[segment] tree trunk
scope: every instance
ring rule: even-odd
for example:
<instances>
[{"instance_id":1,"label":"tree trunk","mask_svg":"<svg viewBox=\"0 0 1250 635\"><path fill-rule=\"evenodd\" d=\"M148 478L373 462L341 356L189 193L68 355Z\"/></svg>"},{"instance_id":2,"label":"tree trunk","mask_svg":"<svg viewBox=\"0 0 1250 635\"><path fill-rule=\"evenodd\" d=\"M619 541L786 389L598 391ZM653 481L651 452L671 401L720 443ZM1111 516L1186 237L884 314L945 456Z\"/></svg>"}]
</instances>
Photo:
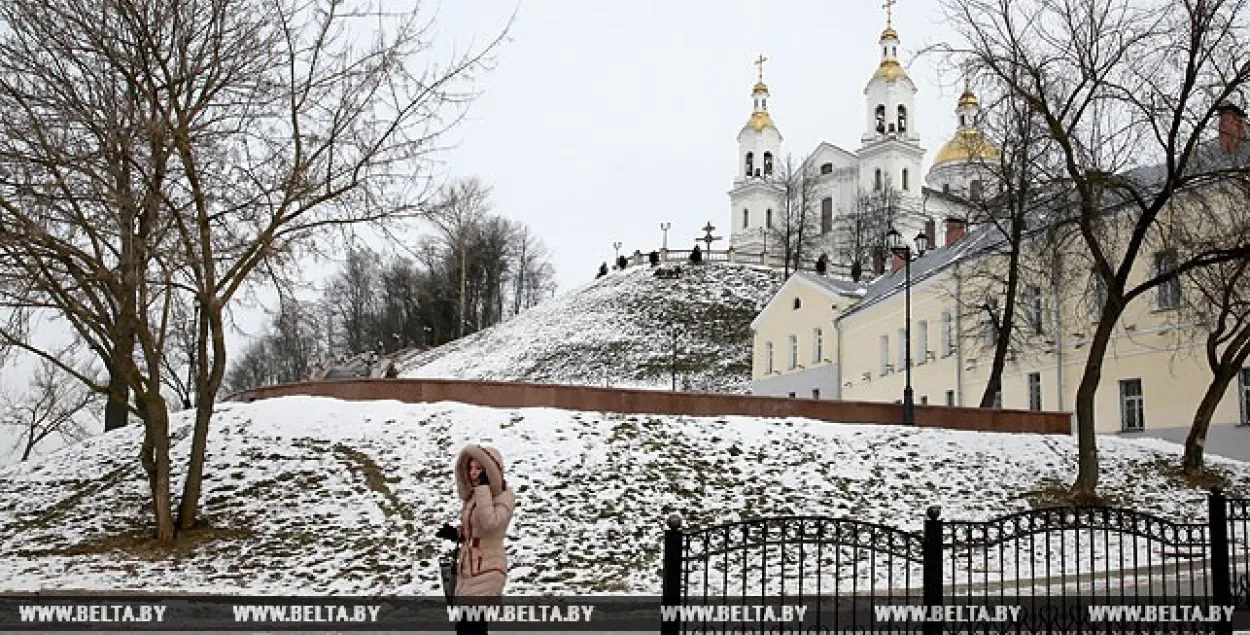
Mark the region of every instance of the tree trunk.
<instances>
[{"instance_id":1,"label":"tree trunk","mask_svg":"<svg viewBox=\"0 0 1250 635\"><path fill-rule=\"evenodd\" d=\"M1102 367L1113 329L1122 312L1107 302L1089 347L1088 355L1076 396L1076 412L1078 432L1078 473L1070 493L1079 498L1091 498L1095 496L1099 477L1095 414L1095 399L1101 378Z\"/></svg>"},{"instance_id":2,"label":"tree trunk","mask_svg":"<svg viewBox=\"0 0 1250 635\"><path fill-rule=\"evenodd\" d=\"M119 326L119 334L112 352L112 358L106 368L109 373L108 398L105 409L105 432L125 427L128 422L128 405L130 394L129 383L121 370L127 362L127 357L133 355L135 343L134 332L120 332L129 330Z\"/></svg>"},{"instance_id":3,"label":"tree trunk","mask_svg":"<svg viewBox=\"0 0 1250 635\"><path fill-rule=\"evenodd\" d=\"M1015 303L1019 281L1019 248L1013 248L1009 256L1007 279L1002 322L997 326L998 332L994 355L986 388L981 400L980 408L993 408L1002 384L1002 375L1010 347L1012 334L1014 330L1014 315ZM1019 236L1013 227L1014 244L1019 245ZM990 320L996 319L991 315Z\"/></svg>"},{"instance_id":4,"label":"tree trunk","mask_svg":"<svg viewBox=\"0 0 1250 635\"><path fill-rule=\"evenodd\" d=\"M1229 370L1221 369L1216 372L1196 410L1191 428L1185 443L1185 449L1182 462L1182 467L1187 474L1193 474L1199 472L1203 465L1205 441L1213 415L1231 382L1236 376L1236 369Z\"/></svg>"},{"instance_id":5,"label":"tree trunk","mask_svg":"<svg viewBox=\"0 0 1250 635\"><path fill-rule=\"evenodd\" d=\"M142 410L146 431L141 460L149 478L156 526L155 538L159 543L168 544L175 539L175 526L172 512L170 475L171 469L168 408L162 397L157 393L138 396Z\"/></svg>"},{"instance_id":6,"label":"tree trunk","mask_svg":"<svg viewBox=\"0 0 1250 635\"><path fill-rule=\"evenodd\" d=\"M460 247L460 275L459 308L458 323L456 331L459 337L463 337L465 333L465 327L467 307L467 255L464 244L462 239Z\"/></svg>"}]
</instances>

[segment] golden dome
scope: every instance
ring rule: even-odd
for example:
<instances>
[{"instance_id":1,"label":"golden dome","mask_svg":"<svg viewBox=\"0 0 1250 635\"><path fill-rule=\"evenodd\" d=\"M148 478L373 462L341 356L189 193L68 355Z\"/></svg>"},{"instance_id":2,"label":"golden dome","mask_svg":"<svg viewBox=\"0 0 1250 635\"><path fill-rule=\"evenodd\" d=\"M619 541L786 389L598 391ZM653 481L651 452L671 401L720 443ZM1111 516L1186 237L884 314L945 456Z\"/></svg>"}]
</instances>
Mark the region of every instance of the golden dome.
<instances>
[{"instance_id":1,"label":"golden dome","mask_svg":"<svg viewBox=\"0 0 1250 635\"><path fill-rule=\"evenodd\" d=\"M768 86L761 81L754 86L753 90L753 94L761 92L768 92Z\"/></svg>"},{"instance_id":2,"label":"golden dome","mask_svg":"<svg viewBox=\"0 0 1250 635\"><path fill-rule=\"evenodd\" d=\"M757 132L769 127L776 128L768 112L766 111L756 111L751 116L747 124L749 126Z\"/></svg>"},{"instance_id":3,"label":"golden dome","mask_svg":"<svg viewBox=\"0 0 1250 635\"><path fill-rule=\"evenodd\" d=\"M899 40L898 34L892 27L887 27L881 34L881 40L892 39Z\"/></svg>"},{"instance_id":4,"label":"golden dome","mask_svg":"<svg viewBox=\"0 0 1250 635\"><path fill-rule=\"evenodd\" d=\"M979 104L977 97L969 90L965 90L958 102L958 108L970 107L977 108Z\"/></svg>"},{"instance_id":5,"label":"golden dome","mask_svg":"<svg viewBox=\"0 0 1250 635\"><path fill-rule=\"evenodd\" d=\"M905 72L897 60L891 59L884 59L874 74L874 79L881 78L888 82L892 82L901 78L906 78L907 76Z\"/></svg>"},{"instance_id":6,"label":"golden dome","mask_svg":"<svg viewBox=\"0 0 1250 635\"><path fill-rule=\"evenodd\" d=\"M996 160L999 156L999 152L996 146L977 129L973 128L967 128L957 132L955 136L941 147L934 159L934 165L956 161L979 160Z\"/></svg>"}]
</instances>

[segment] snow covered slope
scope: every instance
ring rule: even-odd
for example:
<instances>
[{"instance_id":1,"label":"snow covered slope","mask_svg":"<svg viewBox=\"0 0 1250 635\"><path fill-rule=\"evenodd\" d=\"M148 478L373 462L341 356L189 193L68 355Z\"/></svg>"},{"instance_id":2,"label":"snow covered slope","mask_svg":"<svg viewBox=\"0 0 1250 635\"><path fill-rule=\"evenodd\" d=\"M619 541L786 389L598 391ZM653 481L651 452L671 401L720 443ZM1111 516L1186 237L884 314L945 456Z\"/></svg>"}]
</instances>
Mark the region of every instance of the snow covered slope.
<instances>
[{"instance_id":1,"label":"snow covered slope","mask_svg":"<svg viewBox=\"0 0 1250 635\"><path fill-rule=\"evenodd\" d=\"M676 325L676 359L679 388L685 378L694 390L746 393L750 380L751 333L748 325L782 284L782 273L757 267L712 263L696 267L683 266L681 279L658 279L649 267L633 267L601 278L522 313L504 323L440 347L400 372L405 377L485 379L640 388L670 387L674 348L670 325Z\"/></svg>"},{"instance_id":2,"label":"snow covered slope","mask_svg":"<svg viewBox=\"0 0 1250 635\"><path fill-rule=\"evenodd\" d=\"M494 409L451 403L348 402L309 396L221 405L210 436L203 508L210 528L198 531L173 553L153 553L144 541L149 522L145 481L135 457L142 436L136 427L101 435L38 460L0 470L0 591L64 588L327 594L438 593L435 559L442 546L433 531L457 513L449 465L463 443L489 440L501 449L519 502L509 535L512 563L508 593L578 592L659 593L661 536L667 514L679 510L694 528L741 518L789 514L847 516L918 531L928 505L942 505L944 518L976 520L1028 507L1028 494L1075 473L1072 438L833 424L800 419L714 418L621 415L540 409ZM1159 465L1176 460L1178 447L1164 442L1100 437L1103 492L1169 519L1201 519L1206 513L1204 494L1160 476ZM182 413L173 416L175 465L181 466L190 446L190 419ZM1250 473L1246 464L1211 458L1242 494Z\"/></svg>"}]
</instances>

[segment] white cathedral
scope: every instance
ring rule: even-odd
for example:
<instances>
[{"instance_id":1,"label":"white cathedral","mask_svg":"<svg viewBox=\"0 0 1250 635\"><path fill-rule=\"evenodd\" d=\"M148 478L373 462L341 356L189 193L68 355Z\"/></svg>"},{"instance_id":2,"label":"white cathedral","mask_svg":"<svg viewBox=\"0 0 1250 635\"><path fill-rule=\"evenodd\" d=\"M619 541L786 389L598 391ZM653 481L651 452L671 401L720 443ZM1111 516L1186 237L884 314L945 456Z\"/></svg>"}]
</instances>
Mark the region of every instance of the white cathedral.
<instances>
[{"instance_id":1,"label":"white cathedral","mask_svg":"<svg viewBox=\"0 0 1250 635\"><path fill-rule=\"evenodd\" d=\"M807 262L825 254L833 265L850 265L835 262L838 245L848 238L840 222L856 205L861 194L891 189L897 198L899 212L894 227L908 237L927 231L934 246L942 246L934 231L947 217L960 215L966 200L979 200L986 177L986 161L997 158L998 150L979 129L979 102L967 84L955 110L959 125L954 136L938 151L922 185L919 178L924 151L921 144L914 104L917 89L898 60L899 37L887 17L887 26L880 36L881 61L865 88L865 130L858 150L852 152L826 142L816 146L803 167L815 175L814 195L820 202L818 246L802 258ZM777 182L783 137L768 111L769 88L763 83L763 57L758 58L759 78L752 92L753 111L738 135L738 167L731 191L730 244L735 254L760 257L777 264L780 257L777 241L768 237L774 232L785 194Z\"/></svg>"}]
</instances>

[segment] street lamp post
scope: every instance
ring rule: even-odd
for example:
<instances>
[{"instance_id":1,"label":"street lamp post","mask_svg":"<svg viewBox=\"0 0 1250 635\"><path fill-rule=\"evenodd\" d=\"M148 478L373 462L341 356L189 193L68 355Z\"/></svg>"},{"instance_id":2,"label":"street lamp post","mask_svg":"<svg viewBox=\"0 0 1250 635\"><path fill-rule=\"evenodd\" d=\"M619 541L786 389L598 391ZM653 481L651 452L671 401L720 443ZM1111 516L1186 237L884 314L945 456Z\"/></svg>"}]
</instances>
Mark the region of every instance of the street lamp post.
<instances>
[{"instance_id":1,"label":"street lamp post","mask_svg":"<svg viewBox=\"0 0 1250 635\"><path fill-rule=\"evenodd\" d=\"M904 259L905 278L905 384L903 402L903 425L915 425L914 400L911 373L912 368L911 345L910 279L910 263L914 260L922 257L929 247L927 234L922 231L917 234L914 240L915 244L915 251L903 241L902 235L896 229L891 229L886 236L887 246L895 256Z\"/></svg>"}]
</instances>

